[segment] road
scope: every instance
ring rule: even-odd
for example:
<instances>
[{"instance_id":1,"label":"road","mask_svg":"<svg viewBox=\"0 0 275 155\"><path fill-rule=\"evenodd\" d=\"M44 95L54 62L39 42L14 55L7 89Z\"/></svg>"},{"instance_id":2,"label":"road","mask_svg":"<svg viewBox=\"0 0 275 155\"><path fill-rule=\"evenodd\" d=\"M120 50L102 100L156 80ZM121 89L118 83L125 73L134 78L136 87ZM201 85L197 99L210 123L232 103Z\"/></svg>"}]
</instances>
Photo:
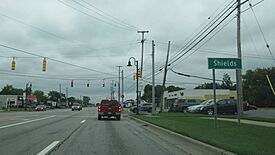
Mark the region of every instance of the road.
<instances>
[{"instance_id":1,"label":"road","mask_svg":"<svg viewBox=\"0 0 275 155\"><path fill-rule=\"evenodd\" d=\"M86 108L81 111L72 111L68 109L62 110L54 110L43 112L0 112L0 155L32 155L49 153L53 155L94 155L107 155L111 154L116 155L120 154L127 155L149 155L154 154L163 155L178 154L182 155L190 153L195 154L212 154L212 153L187 143L178 138L166 133L162 133L159 131L154 131L144 124L136 122L128 118L127 114L123 114L121 121L113 120L105 120L97 121L97 108Z\"/></svg>"},{"instance_id":2,"label":"road","mask_svg":"<svg viewBox=\"0 0 275 155\"><path fill-rule=\"evenodd\" d=\"M245 113L247 117L255 117L270 118L275 119L275 108L259 108L256 110L251 110L243 112Z\"/></svg>"}]
</instances>

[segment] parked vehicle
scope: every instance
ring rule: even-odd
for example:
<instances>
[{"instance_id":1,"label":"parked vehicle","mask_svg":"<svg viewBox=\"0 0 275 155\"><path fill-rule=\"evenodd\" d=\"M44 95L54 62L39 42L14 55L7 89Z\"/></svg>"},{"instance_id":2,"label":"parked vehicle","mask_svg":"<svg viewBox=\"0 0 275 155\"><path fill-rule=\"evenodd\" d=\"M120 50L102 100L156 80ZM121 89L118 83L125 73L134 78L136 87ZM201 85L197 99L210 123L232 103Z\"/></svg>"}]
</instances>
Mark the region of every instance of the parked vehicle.
<instances>
[{"instance_id":1,"label":"parked vehicle","mask_svg":"<svg viewBox=\"0 0 275 155\"><path fill-rule=\"evenodd\" d=\"M209 100L203 101L201 104L187 107L186 111L192 113L196 113L200 112L201 107L211 104L213 104L211 103L215 101L212 99Z\"/></svg>"},{"instance_id":2,"label":"parked vehicle","mask_svg":"<svg viewBox=\"0 0 275 155\"><path fill-rule=\"evenodd\" d=\"M244 107L244 111L253 110L257 110L257 106L254 105L249 103L246 101L243 102Z\"/></svg>"},{"instance_id":3,"label":"parked vehicle","mask_svg":"<svg viewBox=\"0 0 275 155\"><path fill-rule=\"evenodd\" d=\"M173 106L170 107L169 111L172 112L172 111L175 112L185 112L187 108L187 107L191 106L198 105L202 102L203 102L203 100L197 99L178 99L174 102Z\"/></svg>"},{"instance_id":4,"label":"parked vehicle","mask_svg":"<svg viewBox=\"0 0 275 155\"><path fill-rule=\"evenodd\" d=\"M78 103L74 103L72 106L72 111L77 110L79 111L82 110L82 106Z\"/></svg>"},{"instance_id":5,"label":"parked vehicle","mask_svg":"<svg viewBox=\"0 0 275 155\"><path fill-rule=\"evenodd\" d=\"M220 114L233 114L237 113L237 100L233 99L224 99L220 100L217 100L217 113ZM200 112L205 114L212 115L214 114L214 102L211 102L210 104L203 106L200 108Z\"/></svg>"},{"instance_id":6,"label":"parked vehicle","mask_svg":"<svg viewBox=\"0 0 275 155\"><path fill-rule=\"evenodd\" d=\"M151 113L152 111L152 106L153 108L152 103L148 103L144 102L140 104L139 104L138 108L139 106L139 112L147 112ZM132 111L134 113L138 112L137 111L137 106L135 105L131 107L130 106L130 111Z\"/></svg>"},{"instance_id":7,"label":"parked vehicle","mask_svg":"<svg viewBox=\"0 0 275 155\"><path fill-rule=\"evenodd\" d=\"M38 105L35 109L35 111L46 111L46 105Z\"/></svg>"},{"instance_id":8,"label":"parked vehicle","mask_svg":"<svg viewBox=\"0 0 275 155\"><path fill-rule=\"evenodd\" d=\"M114 117L118 120L122 119L121 118L121 113L122 109L121 104L119 104L117 100L111 100L105 99L107 100L102 100L98 107L98 120L101 120L101 118L107 116L108 118L113 117Z\"/></svg>"},{"instance_id":9,"label":"parked vehicle","mask_svg":"<svg viewBox=\"0 0 275 155\"><path fill-rule=\"evenodd\" d=\"M128 108L130 108L133 104L134 106L135 101L133 100L125 100L127 101L123 102L123 107Z\"/></svg>"}]
</instances>

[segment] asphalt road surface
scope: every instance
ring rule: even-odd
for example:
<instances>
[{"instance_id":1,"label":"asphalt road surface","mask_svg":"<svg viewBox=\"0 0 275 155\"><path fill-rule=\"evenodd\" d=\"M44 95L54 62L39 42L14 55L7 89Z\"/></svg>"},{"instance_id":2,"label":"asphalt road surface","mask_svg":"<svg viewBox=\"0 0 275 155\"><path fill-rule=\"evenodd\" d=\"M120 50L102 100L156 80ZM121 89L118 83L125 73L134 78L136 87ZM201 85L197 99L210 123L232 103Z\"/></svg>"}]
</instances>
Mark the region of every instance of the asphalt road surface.
<instances>
[{"instance_id":1,"label":"asphalt road surface","mask_svg":"<svg viewBox=\"0 0 275 155\"><path fill-rule=\"evenodd\" d=\"M128 118L127 114L123 114L121 121L113 120L97 120L97 108L86 108L81 111L71 111L70 109L60 110L54 110L43 112L0 112L0 155L41 155L45 154L60 155L108 155L155 155L170 155L177 154L181 155L188 154L212 154L212 153L187 143L176 137L160 131L154 131L144 124L136 122Z\"/></svg>"},{"instance_id":2,"label":"asphalt road surface","mask_svg":"<svg viewBox=\"0 0 275 155\"><path fill-rule=\"evenodd\" d=\"M269 118L273 118L274 120L275 116L275 108L259 108L256 110L251 110L243 112L245 113L247 117L256 117Z\"/></svg>"}]
</instances>

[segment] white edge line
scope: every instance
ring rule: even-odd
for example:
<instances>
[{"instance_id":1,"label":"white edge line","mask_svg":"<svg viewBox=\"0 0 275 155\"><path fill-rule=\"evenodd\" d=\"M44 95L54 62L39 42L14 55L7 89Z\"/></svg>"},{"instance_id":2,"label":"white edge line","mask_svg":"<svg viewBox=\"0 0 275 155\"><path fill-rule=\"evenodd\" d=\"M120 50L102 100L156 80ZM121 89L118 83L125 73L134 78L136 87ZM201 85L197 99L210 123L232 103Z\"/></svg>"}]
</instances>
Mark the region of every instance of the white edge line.
<instances>
[{"instance_id":1,"label":"white edge line","mask_svg":"<svg viewBox=\"0 0 275 155\"><path fill-rule=\"evenodd\" d=\"M38 155L45 155L50 151L57 145L58 145L60 141L55 141L53 142L44 149L37 154Z\"/></svg>"},{"instance_id":2,"label":"white edge line","mask_svg":"<svg viewBox=\"0 0 275 155\"><path fill-rule=\"evenodd\" d=\"M82 124L87 120L82 120L81 123Z\"/></svg>"},{"instance_id":3,"label":"white edge line","mask_svg":"<svg viewBox=\"0 0 275 155\"><path fill-rule=\"evenodd\" d=\"M57 115L53 115L51 116L45 117L37 119L27 121L16 123L3 126L0 127L0 129L2 129L15 126L24 124L33 122L42 120L54 117Z\"/></svg>"}]
</instances>

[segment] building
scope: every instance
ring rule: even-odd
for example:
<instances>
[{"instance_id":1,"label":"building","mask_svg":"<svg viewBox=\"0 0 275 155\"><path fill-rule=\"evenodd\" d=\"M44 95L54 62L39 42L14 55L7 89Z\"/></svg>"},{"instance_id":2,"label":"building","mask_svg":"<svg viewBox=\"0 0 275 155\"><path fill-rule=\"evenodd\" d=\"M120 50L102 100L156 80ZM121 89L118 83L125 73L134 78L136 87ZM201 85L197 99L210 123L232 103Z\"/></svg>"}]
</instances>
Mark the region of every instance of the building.
<instances>
[{"instance_id":1,"label":"building","mask_svg":"<svg viewBox=\"0 0 275 155\"><path fill-rule=\"evenodd\" d=\"M213 99L214 97L213 93L213 89L194 89L190 90L182 90L171 92L165 91L164 94L164 101L163 105L164 109L168 109L169 105L173 103L177 99L197 99L206 100ZM227 99L231 98L236 99L237 97L237 93L238 92L227 89L216 89L216 98L219 99Z\"/></svg>"},{"instance_id":2,"label":"building","mask_svg":"<svg viewBox=\"0 0 275 155\"><path fill-rule=\"evenodd\" d=\"M7 108L9 104L12 107L18 107L23 105L23 96L21 95L0 95L0 108Z\"/></svg>"}]
</instances>

